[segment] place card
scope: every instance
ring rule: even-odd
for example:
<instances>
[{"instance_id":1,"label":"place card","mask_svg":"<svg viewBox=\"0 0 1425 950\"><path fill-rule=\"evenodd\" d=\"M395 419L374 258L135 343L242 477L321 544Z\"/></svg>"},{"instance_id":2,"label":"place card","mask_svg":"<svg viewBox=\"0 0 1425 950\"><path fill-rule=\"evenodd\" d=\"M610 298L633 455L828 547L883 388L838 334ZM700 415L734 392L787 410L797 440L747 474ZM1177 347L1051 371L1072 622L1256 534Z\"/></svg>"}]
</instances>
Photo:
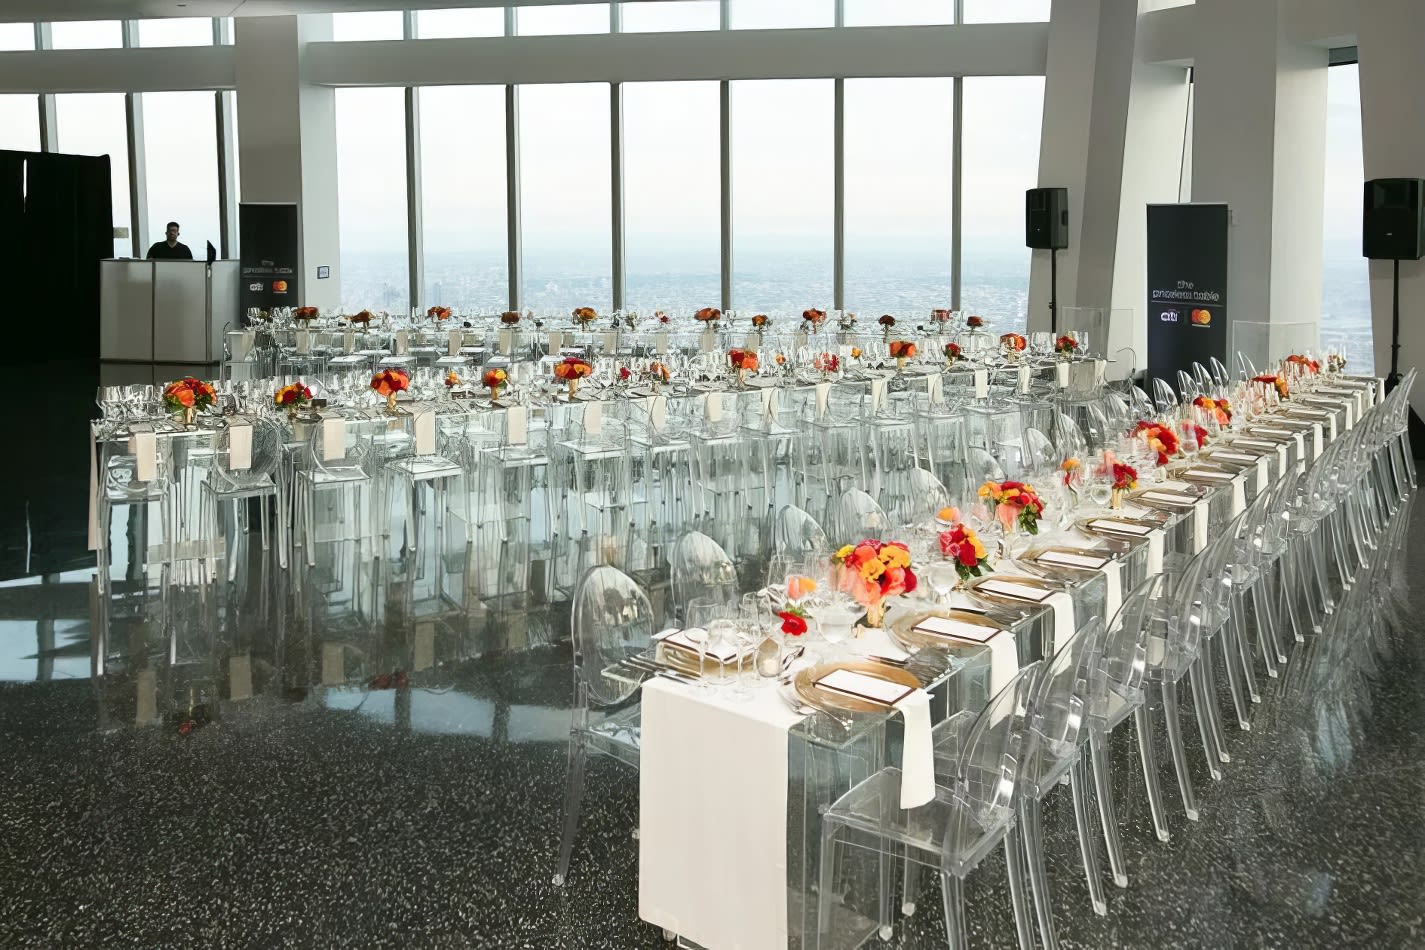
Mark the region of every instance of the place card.
<instances>
[{"instance_id":1,"label":"place card","mask_svg":"<svg viewBox=\"0 0 1425 950\"><path fill-rule=\"evenodd\" d=\"M514 330L503 329L498 332L498 350L501 355L508 355L512 354L514 347Z\"/></svg>"},{"instance_id":2,"label":"place card","mask_svg":"<svg viewBox=\"0 0 1425 950\"><path fill-rule=\"evenodd\" d=\"M669 344L669 334L665 331L661 331L654 334L654 349L656 354L663 355L668 352Z\"/></svg>"},{"instance_id":3,"label":"place card","mask_svg":"<svg viewBox=\"0 0 1425 950\"><path fill-rule=\"evenodd\" d=\"M601 349L603 353L608 355L615 354L618 348L618 331L605 331L601 333Z\"/></svg>"},{"instance_id":4,"label":"place card","mask_svg":"<svg viewBox=\"0 0 1425 950\"><path fill-rule=\"evenodd\" d=\"M506 408L506 443L512 446L526 444L528 437L527 407L519 405L514 405Z\"/></svg>"},{"instance_id":5,"label":"place card","mask_svg":"<svg viewBox=\"0 0 1425 950\"><path fill-rule=\"evenodd\" d=\"M943 378L938 372L929 376L927 386L927 393L929 404L938 406L944 404L943 382Z\"/></svg>"},{"instance_id":6,"label":"place card","mask_svg":"<svg viewBox=\"0 0 1425 950\"><path fill-rule=\"evenodd\" d=\"M311 334L310 330L295 330L294 335L295 352L298 354L307 354L310 352Z\"/></svg>"},{"instance_id":7,"label":"place card","mask_svg":"<svg viewBox=\"0 0 1425 950\"><path fill-rule=\"evenodd\" d=\"M912 630L934 636L978 643L985 643L1005 630L984 625L955 620L948 617L932 616L926 618L915 626Z\"/></svg>"},{"instance_id":8,"label":"place card","mask_svg":"<svg viewBox=\"0 0 1425 950\"><path fill-rule=\"evenodd\" d=\"M836 669L815 681L815 685L824 689L891 707L915 691L914 687L851 670Z\"/></svg>"},{"instance_id":9,"label":"place card","mask_svg":"<svg viewBox=\"0 0 1425 950\"><path fill-rule=\"evenodd\" d=\"M875 378L871 380L871 399L873 411L879 411L885 407L887 388L887 379L883 378Z\"/></svg>"},{"instance_id":10,"label":"place card","mask_svg":"<svg viewBox=\"0 0 1425 950\"><path fill-rule=\"evenodd\" d=\"M667 397L660 395L655 395L647 398L649 424L654 432L661 432L665 429L666 419Z\"/></svg>"},{"instance_id":11,"label":"place card","mask_svg":"<svg viewBox=\"0 0 1425 950\"><path fill-rule=\"evenodd\" d=\"M1040 563L1053 564L1085 569L1100 570L1109 563L1112 559L1108 557L1099 557L1060 551L1046 551L1034 559Z\"/></svg>"},{"instance_id":12,"label":"place card","mask_svg":"<svg viewBox=\"0 0 1425 950\"><path fill-rule=\"evenodd\" d=\"M1020 364L1017 369L1017 389L1018 393L1026 395L1030 393L1032 378L1031 368L1026 364Z\"/></svg>"},{"instance_id":13,"label":"place card","mask_svg":"<svg viewBox=\"0 0 1425 950\"><path fill-rule=\"evenodd\" d=\"M448 345L447 356L459 356L463 342L463 330L451 330L448 334Z\"/></svg>"},{"instance_id":14,"label":"place card","mask_svg":"<svg viewBox=\"0 0 1425 950\"><path fill-rule=\"evenodd\" d=\"M746 648L733 645L723 644L704 650L702 644L690 634L703 635L702 628L690 628L686 630L678 630L667 633L659 638L659 643L690 653L695 659L701 654L725 664L736 660L745 653Z\"/></svg>"},{"instance_id":15,"label":"place card","mask_svg":"<svg viewBox=\"0 0 1425 950\"><path fill-rule=\"evenodd\" d=\"M561 331L557 330L552 330L548 332L546 350L548 354L558 354L563 346L565 334Z\"/></svg>"},{"instance_id":16,"label":"place card","mask_svg":"<svg viewBox=\"0 0 1425 950\"><path fill-rule=\"evenodd\" d=\"M715 424L721 421L722 417L722 400L721 393L712 392L707 394L704 404L704 415L707 422Z\"/></svg>"},{"instance_id":17,"label":"place card","mask_svg":"<svg viewBox=\"0 0 1425 950\"><path fill-rule=\"evenodd\" d=\"M1184 472L1183 475L1218 481L1229 481L1235 476L1231 473L1200 469L1189 469Z\"/></svg>"},{"instance_id":18,"label":"place card","mask_svg":"<svg viewBox=\"0 0 1425 950\"><path fill-rule=\"evenodd\" d=\"M406 355L408 348L408 341L409 335L407 330L398 330L395 335L395 340L394 349L395 355Z\"/></svg>"},{"instance_id":19,"label":"place card","mask_svg":"<svg viewBox=\"0 0 1425 950\"><path fill-rule=\"evenodd\" d=\"M1019 600L1035 603L1041 603L1050 597L1054 591L998 579L991 579L976 585L973 589L977 591L993 593Z\"/></svg>"},{"instance_id":20,"label":"place card","mask_svg":"<svg viewBox=\"0 0 1425 950\"><path fill-rule=\"evenodd\" d=\"M583 418L583 425L586 436L593 436L601 434L602 422L602 402L596 401L585 404Z\"/></svg>"},{"instance_id":21,"label":"place card","mask_svg":"<svg viewBox=\"0 0 1425 950\"><path fill-rule=\"evenodd\" d=\"M1089 522L1089 526L1097 530L1137 537L1145 537L1154 529L1150 526L1106 519L1098 519Z\"/></svg>"},{"instance_id":22,"label":"place card","mask_svg":"<svg viewBox=\"0 0 1425 950\"><path fill-rule=\"evenodd\" d=\"M973 375L974 399L987 399L989 394L988 371L984 369L976 369Z\"/></svg>"},{"instance_id":23,"label":"place card","mask_svg":"<svg viewBox=\"0 0 1425 950\"><path fill-rule=\"evenodd\" d=\"M233 471L248 471L251 467L251 452L253 428L249 419L234 416L227 421L227 428L229 447L229 469Z\"/></svg>"},{"instance_id":24,"label":"place card","mask_svg":"<svg viewBox=\"0 0 1425 950\"><path fill-rule=\"evenodd\" d=\"M815 398L816 414L817 418L821 418L825 416L827 410L830 392L833 384L829 382L822 382L815 385Z\"/></svg>"},{"instance_id":25,"label":"place card","mask_svg":"<svg viewBox=\"0 0 1425 950\"><path fill-rule=\"evenodd\" d=\"M148 482L153 480L157 473L157 463L156 440L152 425L148 423L135 423L130 428L129 451L135 458L135 479L140 482Z\"/></svg>"},{"instance_id":26,"label":"place card","mask_svg":"<svg viewBox=\"0 0 1425 950\"><path fill-rule=\"evenodd\" d=\"M344 458L346 453L346 433L345 418L339 415L329 415L322 418L321 426L322 444L322 461L331 461Z\"/></svg>"},{"instance_id":27,"label":"place card","mask_svg":"<svg viewBox=\"0 0 1425 950\"><path fill-rule=\"evenodd\" d=\"M1061 360L1055 363L1056 384L1059 389L1067 389L1069 385L1070 371L1070 362Z\"/></svg>"}]
</instances>

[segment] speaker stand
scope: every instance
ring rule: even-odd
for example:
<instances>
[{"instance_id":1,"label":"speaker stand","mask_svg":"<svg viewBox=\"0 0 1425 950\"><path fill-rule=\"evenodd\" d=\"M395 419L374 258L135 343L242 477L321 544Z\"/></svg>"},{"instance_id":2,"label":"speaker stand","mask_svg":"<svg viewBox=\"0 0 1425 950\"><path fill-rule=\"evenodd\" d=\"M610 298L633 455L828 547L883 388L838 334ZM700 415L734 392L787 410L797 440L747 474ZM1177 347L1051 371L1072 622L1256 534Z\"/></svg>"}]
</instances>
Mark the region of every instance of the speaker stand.
<instances>
[{"instance_id":1,"label":"speaker stand","mask_svg":"<svg viewBox=\"0 0 1425 950\"><path fill-rule=\"evenodd\" d=\"M1057 248L1051 248L1051 289L1049 301L1049 307L1051 326L1051 333L1057 336Z\"/></svg>"},{"instance_id":2,"label":"speaker stand","mask_svg":"<svg viewBox=\"0 0 1425 950\"><path fill-rule=\"evenodd\" d=\"M1387 391L1391 391L1397 386L1401 379L1398 369L1400 308L1399 276L1400 270L1400 259L1393 259L1392 300L1392 322L1391 367L1390 372L1386 379L1386 385Z\"/></svg>"}]
</instances>

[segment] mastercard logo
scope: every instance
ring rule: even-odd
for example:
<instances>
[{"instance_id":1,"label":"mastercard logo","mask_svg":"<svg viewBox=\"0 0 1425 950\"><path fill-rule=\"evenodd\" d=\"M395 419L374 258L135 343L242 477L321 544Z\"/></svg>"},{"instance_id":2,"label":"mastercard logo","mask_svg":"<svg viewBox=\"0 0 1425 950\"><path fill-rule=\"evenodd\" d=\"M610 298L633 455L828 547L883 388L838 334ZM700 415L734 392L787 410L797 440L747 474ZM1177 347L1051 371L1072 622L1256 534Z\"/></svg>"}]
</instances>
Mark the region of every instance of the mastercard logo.
<instances>
[{"instance_id":1,"label":"mastercard logo","mask_svg":"<svg viewBox=\"0 0 1425 950\"><path fill-rule=\"evenodd\" d=\"M272 290L276 293L286 293L288 289L288 283L284 280L274 280L272 284Z\"/></svg>"},{"instance_id":2,"label":"mastercard logo","mask_svg":"<svg viewBox=\"0 0 1425 950\"><path fill-rule=\"evenodd\" d=\"M1202 309L1195 309L1191 312L1190 319L1192 324L1205 326L1210 324L1211 318L1209 311Z\"/></svg>"}]
</instances>

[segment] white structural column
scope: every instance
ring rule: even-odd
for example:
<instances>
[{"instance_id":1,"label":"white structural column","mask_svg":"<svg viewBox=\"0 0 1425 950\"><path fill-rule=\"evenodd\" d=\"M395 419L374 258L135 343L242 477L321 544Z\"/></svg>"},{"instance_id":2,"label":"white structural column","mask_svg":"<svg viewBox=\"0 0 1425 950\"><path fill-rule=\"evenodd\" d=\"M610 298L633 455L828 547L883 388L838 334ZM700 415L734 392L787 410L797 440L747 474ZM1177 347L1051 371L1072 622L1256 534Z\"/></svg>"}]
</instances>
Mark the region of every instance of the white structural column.
<instances>
[{"instance_id":1,"label":"white structural column","mask_svg":"<svg viewBox=\"0 0 1425 950\"><path fill-rule=\"evenodd\" d=\"M1425 177L1425 105L1418 93L1425 85L1425 58L1420 53L1425 40L1425 6L1418 0L1362 0L1357 30L1365 178ZM1399 362L1402 373L1425 362L1425 261L1403 261L1400 265L1401 348ZM1374 261L1369 264L1376 372L1382 376L1389 372L1392 310L1392 264L1388 261ZM1411 400L1417 413L1425 416L1425 387L1417 386Z\"/></svg>"},{"instance_id":2,"label":"white structural column","mask_svg":"<svg viewBox=\"0 0 1425 950\"><path fill-rule=\"evenodd\" d=\"M1282 323L1318 319L1321 287L1327 68L1328 52L1324 45L1308 45L1288 39L1288 20L1295 5L1291 0L1197 0L1196 14L1191 195L1195 202L1225 202L1230 207L1228 305L1234 320Z\"/></svg>"},{"instance_id":3,"label":"white structural column","mask_svg":"<svg viewBox=\"0 0 1425 950\"><path fill-rule=\"evenodd\" d=\"M1057 306L1107 306L1111 303L1120 203L1120 189L1137 17L1137 0L1078 0L1072 3L1059 2L1053 5L1049 32L1039 174L1040 187L1067 187L1069 203L1069 248L1058 252ZM1030 330L1049 330L1050 251L1033 252L1028 324Z\"/></svg>"},{"instance_id":4,"label":"white structural column","mask_svg":"<svg viewBox=\"0 0 1425 950\"><path fill-rule=\"evenodd\" d=\"M303 83L302 58L307 43L332 40L330 14L236 18L236 76L238 123L241 131L238 140L242 201L299 204L300 299L293 303L333 308L340 305L340 259L336 165L335 89ZM330 266L331 279L316 280L318 266Z\"/></svg>"},{"instance_id":5,"label":"white structural column","mask_svg":"<svg viewBox=\"0 0 1425 950\"><path fill-rule=\"evenodd\" d=\"M1110 332L1109 348L1115 353L1126 347L1133 350L1133 369L1141 369L1146 363L1147 339L1146 206L1153 203L1170 203L1180 200L1189 97L1188 68L1180 64L1155 64L1148 61L1141 31L1135 38L1124 142L1112 284L1111 305L1116 310L1131 311L1132 319L1116 321ZM1166 4L1169 0L1143 0L1139 11L1145 14Z\"/></svg>"}]
</instances>

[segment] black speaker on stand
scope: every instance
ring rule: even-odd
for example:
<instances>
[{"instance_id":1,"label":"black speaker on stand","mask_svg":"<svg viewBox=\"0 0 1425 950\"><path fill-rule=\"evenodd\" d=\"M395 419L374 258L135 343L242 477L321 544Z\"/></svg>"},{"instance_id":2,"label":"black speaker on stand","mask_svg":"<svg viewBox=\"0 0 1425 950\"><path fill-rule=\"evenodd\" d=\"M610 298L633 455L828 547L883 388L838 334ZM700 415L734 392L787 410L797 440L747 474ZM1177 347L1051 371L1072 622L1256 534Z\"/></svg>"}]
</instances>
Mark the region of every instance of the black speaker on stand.
<instances>
[{"instance_id":1,"label":"black speaker on stand","mask_svg":"<svg viewBox=\"0 0 1425 950\"><path fill-rule=\"evenodd\" d=\"M1384 178L1365 181L1363 201L1363 254L1367 259L1392 260L1392 331L1390 372L1386 379L1386 391L1392 391L1401 380L1398 365L1399 356L1400 306L1399 283L1401 260L1418 260L1425 256L1425 178ZM1425 450L1425 425L1411 409L1409 424L1412 445L1417 453Z\"/></svg>"},{"instance_id":2,"label":"black speaker on stand","mask_svg":"<svg viewBox=\"0 0 1425 950\"><path fill-rule=\"evenodd\" d=\"M1049 249L1051 253L1051 290L1049 304L1052 332L1057 334L1057 250L1068 248L1068 201L1066 188L1046 187L1030 189L1026 192L1026 245L1032 249Z\"/></svg>"}]
</instances>

